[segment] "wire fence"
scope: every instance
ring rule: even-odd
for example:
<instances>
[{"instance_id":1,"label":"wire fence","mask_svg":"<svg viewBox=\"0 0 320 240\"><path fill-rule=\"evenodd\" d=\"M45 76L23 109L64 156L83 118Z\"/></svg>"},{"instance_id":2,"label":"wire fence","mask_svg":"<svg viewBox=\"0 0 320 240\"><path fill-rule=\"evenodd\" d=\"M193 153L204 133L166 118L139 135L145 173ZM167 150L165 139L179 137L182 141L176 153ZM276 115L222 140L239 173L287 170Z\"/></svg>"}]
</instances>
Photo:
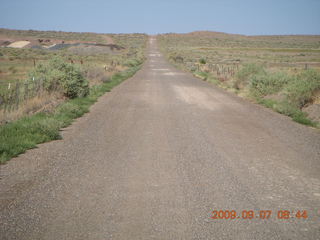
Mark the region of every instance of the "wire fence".
<instances>
[{"instance_id":1,"label":"wire fence","mask_svg":"<svg viewBox=\"0 0 320 240\"><path fill-rule=\"evenodd\" d=\"M44 85L44 81L40 80L36 80L25 82L4 83L0 83L0 112L3 114L10 113L10 112L18 110L20 106L29 100L33 98L42 96L47 93L58 91L60 90L59 86L55 85L48 87Z\"/></svg>"},{"instance_id":2,"label":"wire fence","mask_svg":"<svg viewBox=\"0 0 320 240\"><path fill-rule=\"evenodd\" d=\"M213 64L214 63L201 64L197 62L186 62L185 65L189 70L194 71L200 71L210 73L215 75L220 81L224 81L232 77L238 72L240 67L238 63L234 63L224 64L219 63Z\"/></svg>"},{"instance_id":3,"label":"wire fence","mask_svg":"<svg viewBox=\"0 0 320 240\"><path fill-rule=\"evenodd\" d=\"M199 63L199 61L186 61L182 64L190 71L200 71L209 73L215 75L218 80L222 81L226 81L234 77L241 68L243 64L238 62L229 62L227 63L223 62L219 62L211 63L213 62L208 62L204 64ZM319 69L319 65L318 63L314 64L298 63L269 63L266 65L270 68L274 67L281 68L290 69L294 72L296 72L300 70L306 70L311 68L318 67Z\"/></svg>"}]
</instances>

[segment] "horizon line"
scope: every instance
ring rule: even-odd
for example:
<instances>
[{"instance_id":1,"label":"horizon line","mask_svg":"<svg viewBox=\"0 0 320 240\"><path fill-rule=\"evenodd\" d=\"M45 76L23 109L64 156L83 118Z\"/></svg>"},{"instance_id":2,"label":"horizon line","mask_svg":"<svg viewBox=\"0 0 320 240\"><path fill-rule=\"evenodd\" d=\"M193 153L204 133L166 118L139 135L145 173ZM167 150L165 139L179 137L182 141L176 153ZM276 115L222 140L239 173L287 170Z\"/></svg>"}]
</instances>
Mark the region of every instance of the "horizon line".
<instances>
[{"instance_id":1,"label":"horizon line","mask_svg":"<svg viewBox=\"0 0 320 240\"><path fill-rule=\"evenodd\" d=\"M232 35L237 35L250 37L251 36L303 36L320 36L320 34L311 33L309 34L296 33L284 34L250 34L234 33L218 31L210 30L195 30L188 32L168 32L156 33L136 32L101 32L81 31L76 31L56 30L47 30L31 29L33 28L27 29L20 29L12 28L0 27L0 29L10 30L21 31L28 31L49 32L55 32L76 33L82 33L103 34L144 34L150 36L158 35L171 34L180 34L201 33L206 33L204 32L211 33L216 33Z\"/></svg>"}]
</instances>

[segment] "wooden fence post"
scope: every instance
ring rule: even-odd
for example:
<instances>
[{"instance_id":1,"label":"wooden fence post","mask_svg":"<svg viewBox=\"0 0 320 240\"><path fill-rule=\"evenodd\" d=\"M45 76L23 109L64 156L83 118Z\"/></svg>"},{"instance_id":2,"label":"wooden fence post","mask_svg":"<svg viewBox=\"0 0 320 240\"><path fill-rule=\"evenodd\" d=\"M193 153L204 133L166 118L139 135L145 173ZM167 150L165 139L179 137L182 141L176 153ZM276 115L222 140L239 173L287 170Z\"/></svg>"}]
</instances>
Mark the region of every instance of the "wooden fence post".
<instances>
[{"instance_id":1,"label":"wooden fence post","mask_svg":"<svg viewBox=\"0 0 320 240\"><path fill-rule=\"evenodd\" d=\"M20 83L18 82L16 83L15 94L15 101L14 99L15 103L14 102L16 109L18 109L20 100L19 98L20 96Z\"/></svg>"}]
</instances>

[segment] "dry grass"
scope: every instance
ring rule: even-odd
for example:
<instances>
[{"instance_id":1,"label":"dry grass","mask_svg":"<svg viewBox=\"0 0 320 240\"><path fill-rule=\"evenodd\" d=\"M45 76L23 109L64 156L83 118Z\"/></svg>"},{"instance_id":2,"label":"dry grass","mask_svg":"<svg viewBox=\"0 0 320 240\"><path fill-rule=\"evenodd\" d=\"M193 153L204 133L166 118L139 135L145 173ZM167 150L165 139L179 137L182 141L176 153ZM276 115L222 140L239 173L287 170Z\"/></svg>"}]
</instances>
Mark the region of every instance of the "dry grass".
<instances>
[{"instance_id":1,"label":"dry grass","mask_svg":"<svg viewBox=\"0 0 320 240\"><path fill-rule=\"evenodd\" d=\"M33 98L25 100L22 104L20 104L18 108L12 111L8 112L9 111L6 112L2 109L0 109L0 123L4 123L13 121L18 119L24 116L33 114L39 112L50 112L60 103L64 101L64 99L61 93L55 92L47 93L49 92L43 92L42 94Z\"/></svg>"},{"instance_id":2,"label":"dry grass","mask_svg":"<svg viewBox=\"0 0 320 240\"><path fill-rule=\"evenodd\" d=\"M161 48L171 60L177 57L183 58L183 64L179 64L189 70L201 59L206 59L207 65L214 64L218 64L226 66L236 64L240 65L248 63L256 63L265 65L269 68L280 69L286 71L304 69L306 64L310 67L320 69L320 36L249 36L210 32L196 32L188 34L167 34L158 36Z\"/></svg>"}]
</instances>

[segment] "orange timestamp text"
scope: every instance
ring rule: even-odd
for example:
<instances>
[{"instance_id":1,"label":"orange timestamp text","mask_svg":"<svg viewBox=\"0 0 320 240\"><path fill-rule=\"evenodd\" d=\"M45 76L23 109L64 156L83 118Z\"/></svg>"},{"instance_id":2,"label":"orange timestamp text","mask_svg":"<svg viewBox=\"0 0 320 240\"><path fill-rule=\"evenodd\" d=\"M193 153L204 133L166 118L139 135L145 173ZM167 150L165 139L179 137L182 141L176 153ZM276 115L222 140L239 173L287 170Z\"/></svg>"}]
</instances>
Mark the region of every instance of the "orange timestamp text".
<instances>
[{"instance_id":1,"label":"orange timestamp text","mask_svg":"<svg viewBox=\"0 0 320 240\"><path fill-rule=\"evenodd\" d=\"M288 210L279 210L274 213L272 210L260 210L256 211L252 210L244 210L240 211L232 210L215 210L213 211L212 212L211 219L231 219L229 220L238 219L269 219L272 217L274 217L278 219L288 219L292 218L301 219L307 219L308 215L307 210L290 211Z\"/></svg>"}]
</instances>

